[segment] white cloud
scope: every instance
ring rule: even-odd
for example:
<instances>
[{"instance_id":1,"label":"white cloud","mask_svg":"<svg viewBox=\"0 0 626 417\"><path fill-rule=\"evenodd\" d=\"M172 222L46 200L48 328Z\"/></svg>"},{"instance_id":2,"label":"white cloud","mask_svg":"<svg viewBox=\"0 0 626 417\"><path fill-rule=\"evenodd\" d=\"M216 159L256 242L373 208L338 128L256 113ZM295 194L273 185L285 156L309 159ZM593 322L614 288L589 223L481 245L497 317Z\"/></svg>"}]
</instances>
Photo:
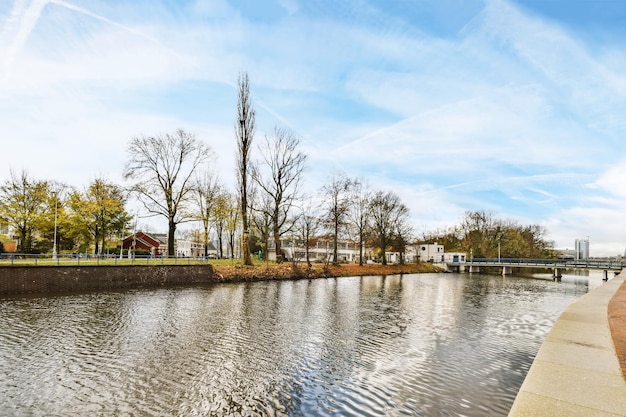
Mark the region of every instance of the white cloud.
<instances>
[{"instance_id":1,"label":"white cloud","mask_svg":"<svg viewBox=\"0 0 626 417\"><path fill-rule=\"evenodd\" d=\"M591 235L600 247L614 251L620 238L614 226L603 225L603 217L620 226L619 209L626 194L626 163L619 151L626 128L621 109L626 108L626 57L620 45L593 45L551 22L521 11L504 0L486 1L483 11L454 36L437 36L436 30L423 31L419 21L378 11L368 4L337 16L307 15L307 8L294 0L274 0L287 11L271 23L249 20L225 1L195 1L185 5L151 1L79 3L43 1L16 1L2 20L0 66L0 136L11 168L28 168L35 176L60 179L77 185L102 172L114 177L121 173L129 138L140 133L150 134L184 127L205 138L221 154L216 167L225 180L233 184L234 141L232 131L237 73L249 71L257 107L258 141L273 124L288 125L302 136L310 161L308 187L316 191L331 170L340 168L352 176L368 176L375 188L394 188L411 208L419 229L454 225L465 210L492 208L506 218L513 214L531 222L546 224L561 247L576 237ZM348 6L330 3L318 7L346 12Z\"/></svg>"}]
</instances>

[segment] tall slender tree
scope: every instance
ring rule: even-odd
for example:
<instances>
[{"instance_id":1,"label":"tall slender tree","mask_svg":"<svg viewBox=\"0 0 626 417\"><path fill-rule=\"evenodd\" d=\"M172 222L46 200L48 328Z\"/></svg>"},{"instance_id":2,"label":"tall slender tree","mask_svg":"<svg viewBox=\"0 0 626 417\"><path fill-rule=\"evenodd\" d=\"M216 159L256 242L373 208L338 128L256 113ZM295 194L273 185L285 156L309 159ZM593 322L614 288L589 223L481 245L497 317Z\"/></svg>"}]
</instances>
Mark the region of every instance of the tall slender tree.
<instances>
[{"instance_id":1,"label":"tall slender tree","mask_svg":"<svg viewBox=\"0 0 626 417\"><path fill-rule=\"evenodd\" d=\"M248 204L248 191L250 172L251 168L250 155L255 128L255 111L252 105L250 94L249 79L248 74L244 72L240 74L238 81L238 90L237 119L235 123L235 127L237 142L237 175L241 217L243 231L242 232L242 242L243 260L245 265L253 265L250 250L250 238Z\"/></svg>"},{"instance_id":2,"label":"tall slender tree","mask_svg":"<svg viewBox=\"0 0 626 417\"><path fill-rule=\"evenodd\" d=\"M143 136L132 138L128 150L129 160L126 165L123 174L125 179L134 181L130 190L135 193L143 204L147 211L153 215L166 217L168 224L168 257L174 254L174 242L177 225L183 222L194 220L192 212L185 207L189 201L193 187L193 176L199 167L209 162L213 156L211 149L192 134L180 129L172 133L155 136Z\"/></svg>"}]
</instances>

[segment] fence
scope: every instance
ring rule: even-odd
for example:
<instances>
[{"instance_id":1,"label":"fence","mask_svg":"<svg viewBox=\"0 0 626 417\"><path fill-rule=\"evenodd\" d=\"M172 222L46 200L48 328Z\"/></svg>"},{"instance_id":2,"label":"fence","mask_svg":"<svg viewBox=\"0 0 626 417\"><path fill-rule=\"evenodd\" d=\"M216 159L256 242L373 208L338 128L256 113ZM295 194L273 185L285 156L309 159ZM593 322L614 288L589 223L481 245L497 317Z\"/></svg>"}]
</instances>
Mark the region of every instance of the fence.
<instances>
[{"instance_id":1,"label":"fence","mask_svg":"<svg viewBox=\"0 0 626 417\"><path fill-rule=\"evenodd\" d=\"M105 265L182 265L190 265L207 264L214 259L207 257L162 257L131 255L131 257L121 257L118 255L100 254L102 255L86 254L60 254L56 255L44 254L28 254L2 253L0 256L0 266L82 266Z\"/></svg>"}]
</instances>

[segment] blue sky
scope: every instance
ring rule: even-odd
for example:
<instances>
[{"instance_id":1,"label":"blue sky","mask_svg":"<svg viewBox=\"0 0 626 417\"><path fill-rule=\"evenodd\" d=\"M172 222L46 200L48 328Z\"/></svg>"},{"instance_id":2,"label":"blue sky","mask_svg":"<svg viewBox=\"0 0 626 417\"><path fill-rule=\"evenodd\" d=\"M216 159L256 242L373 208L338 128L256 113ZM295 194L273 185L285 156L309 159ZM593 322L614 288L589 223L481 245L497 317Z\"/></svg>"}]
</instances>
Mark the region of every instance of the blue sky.
<instances>
[{"instance_id":1,"label":"blue sky","mask_svg":"<svg viewBox=\"0 0 626 417\"><path fill-rule=\"evenodd\" d=\"M3 166L0 178L8 178L10 169L26 169L36 178L61 180L80 188L99 175L120 183L126 147L131 137L186 128L208 143L219 155L214 167L226 184L233 186L235 144L233 127L238 72L248 71L257 112L257 144L276 125L291 128L302 137L303 148L310 156L306 187L312 194L337 170L366 179L375 188L394 189L411 209L417 232L455 225L466 210L491 210L497 217L545 225L558 248L573 248L575 238L590 238L592 256L623 254L626 247L626 153L624 149L626 94L626 3L620 0L379 0L203 0L191 1L127 0L12 0L0 3L0 131Z\"/></svg>"}]
</instances>

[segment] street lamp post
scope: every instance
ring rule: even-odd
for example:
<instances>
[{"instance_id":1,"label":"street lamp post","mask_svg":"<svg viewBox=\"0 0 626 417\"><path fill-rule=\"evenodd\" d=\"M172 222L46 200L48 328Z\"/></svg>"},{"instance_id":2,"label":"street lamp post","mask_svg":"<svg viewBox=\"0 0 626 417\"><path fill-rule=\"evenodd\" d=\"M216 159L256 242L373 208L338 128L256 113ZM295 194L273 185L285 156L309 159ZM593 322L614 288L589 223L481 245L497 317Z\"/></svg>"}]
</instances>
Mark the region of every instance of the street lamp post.
<instances>
[{"instance_id":1,"label":"street lamp post","mask_svg":"<svg viewBox=\"0 0 626 417\"><path fill-rule=\"evenodd\" d=\"M54 227L53 240L52 259L56 260L57 258L57 224L58 206L58 202L57 193L54 193L55 203L55 210Z\"/></svg>"},{"instance_id":2,"label":"street lamp post","mask_svg":"<svg viewBox=\"0 0 626 417\"><path fill-rule=\"evenodd\" d=\"M502 262L501 261L501 243L499 239L498 244L498 263Z\"/></svg>"}]
</instances>

